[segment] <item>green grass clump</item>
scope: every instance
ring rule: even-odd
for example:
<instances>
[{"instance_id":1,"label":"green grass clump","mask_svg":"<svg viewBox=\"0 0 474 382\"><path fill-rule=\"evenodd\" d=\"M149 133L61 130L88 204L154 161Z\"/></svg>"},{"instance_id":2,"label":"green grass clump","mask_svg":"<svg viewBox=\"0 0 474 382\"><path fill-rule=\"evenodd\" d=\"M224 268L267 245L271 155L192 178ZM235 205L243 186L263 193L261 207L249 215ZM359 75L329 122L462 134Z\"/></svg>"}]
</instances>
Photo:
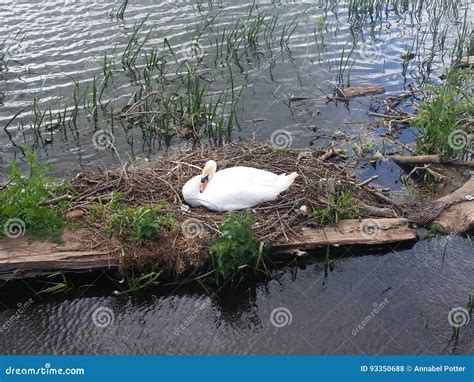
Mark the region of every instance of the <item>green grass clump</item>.
<instances>
[{"instance_id":1,"label":"green grass clump","mask_svg":"<svg viewBox=\"0 0 474 382\"><path fill-rule=\"evenodd\" d=\"M251 267L256 271L262 259L264 248L263 243L259 243L252 230L254 219L249 211L246 210L238 213L233 212L227 213L226 219L224 223L220 225L219 230L222 234L222 236L214 240L211 245L211 260L215 275L216 283L221 286L228 282L233 283L240 272L244 269Z\"/></svg>"},{"instance_id":2,"label":"green grass clump","mask_svg":"<svg viewBox=\"0 0 474 382\"><path fill-rule=\"evenodd\" d=\"M112 192L109 203L104 203L101 199L98 204L89 207L89 219L93 220L99 220L106 219L106 232L121 236L125 235L136 241L157 240L162 229L175 227L177 223L173 215L169 213L164 213L165 205L161 204L151 207L147 206L133 207L128 206L121 201L122 194L118 192Z\"/></svg>"},{"instance_id":3,"label":"green grass clump","mask_svg":"<svg viewBox=\"0 0 474 382\"><path fill-rule=\"evenodd\" d=\"M338 223L342 219L351 219L356 218L361 214L361 209L354 200L349 191L344 191L339 194L330 196L328 202L328 206L324 208L313 211L311 217L317 218L322 225L333 225Z\"/></svg>"},{"instance_id":4,"label":"green grass clump","mask_svg":"<svg viewBox=\"0 0 474 382\"><path fill-rule=\"evenodd\" d=\"M428 91L428 97L417 110L413 124L415 128L419 129L421 134L416 139L417 154L438 154L447 159L463 159L472 144L469 129L469 116L474 115L474 96L472 91L473 75L472 70L453 70L447 74L446 80L439 86L429 86Z\"/></svg>"},{"instance_id":5,"label":"green grass clump","mask_svg":"<svg viewBox=\"0 0 474 382\"><path fill-rule=\"evenodd\" d=\"M10 172L4 176L11 182L0 193L0 236L8 234L8 226L12 219L24 226L18 229L25 231L29 239L38 239L49 238L56 242L60 241L60 236L65 223L62 214L66 202L61 203L55 207L42 206L42 204L55 196L53 192L57 187L46 174L50 167L46 165L38 163L36 155L30 150L26 155L26 160L29 166L28 172L24 174L17 166L15 162L12 163Z\"/></svg>"}]
</instances>

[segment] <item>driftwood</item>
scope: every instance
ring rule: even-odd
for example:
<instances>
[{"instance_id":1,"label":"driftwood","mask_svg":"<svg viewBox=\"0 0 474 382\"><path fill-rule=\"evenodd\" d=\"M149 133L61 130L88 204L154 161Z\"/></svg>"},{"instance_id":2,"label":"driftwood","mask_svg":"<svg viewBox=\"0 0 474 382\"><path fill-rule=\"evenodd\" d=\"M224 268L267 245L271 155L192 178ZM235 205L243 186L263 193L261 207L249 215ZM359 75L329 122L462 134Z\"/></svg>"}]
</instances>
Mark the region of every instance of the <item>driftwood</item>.
<instances>
[{"instance_id":1,"label":"driftwood","mask_svg":"<svg viewBox=\"0 0 474 382\"><path fill-rule=\"evenodd\" d=\"M471 179L460 188L452 193L436 200L424 208L422 212L410 217L410 221L423 225L431 223L438 227L440 231L446 232L463 233L468 231L473 226L474 220L474 179Z\"/></svg>"},{"instance_id":2,"label":"driftwood","mask_svg":"<svg viewBox=\"0 0 474 382\"><path fill-rule=\"evenodd\" d=\"M389 208L384 208L372 206L366 204L362 202L359 202L359 206L365 211L371 215L373 216L390 218L395 217L397 216L396 212Z\"/></svg>"},{"instance_id":3,"label":"driftwood","mask_svg":"<svg viewBox=\"0 0 474 382\"><path fill-rule=\"evenodd\" d=\"M377 84L369 84L361 86L354 87L340 88L336 88L337 94L344 99L349 99L354 97L367 95L370 94L379 94L385 92L384 86Z\"/></svg>"},{"instance_id":4,"label":"driftwood","mask_svg":"<svg viewBox=\"0 0 474 382\"><path fill-rule=\"evenodd\" d=\"M454 233L460 234L468 232L474 228L474 201L468 201L461 204L454 205L443 211L433 223L439 232Z\"/></svg>"},{"instance_id":5,"label":"driftwood","mask_svg":"<svg viewBox=\"0 0 474 382\"><path fill-rule=\"evenodd\" d=\"M474 167L474 161L447 160L442 159L440 155L430 155L408 156L393 155L389 157L400 165L412 166L412 165L435 164L439 164L457 166Z\"/></svg>"},{"instance_id":6,"label":"driftwood","mask_svg":"<svg viewBox=\"0 0 474 382\"><path fill-rule=\"evenodd\" d=\"M410 226L408 220L401 218L386 218L384 219L365 219L361 220L355 219L344 220L340 221L338 225L333 227L313 228L303 228L301 234L301 239L297 241L279 244L273 247L272 255L295 252L301 253L301 251L312 250L328 246L355 245L373 245L377 246L401 242L417 240L416 230Z\"/></svg>"},{"instance_id":7,"label":"driftwood","mask_svg":"<svg viewBox=\"0 0 474 382\"><path fill-rule=\"evenodd\" d=\"M451 232L461 234L467 232L473 228L474 228L474 179L472 179L463 186L454 192L434 202L446 206L433 223L439 231L446 232Z\"/></svg>"},{"instance_id":8,"label":"driftwood","mask_svg":"<svg viewBox=\"0 0 474 382\"><path fill-rule=\"evenodd\" d=\"M63 235L63 244L57 245L47 242L28 242L25 238L0 240L0 280L6 280L49 275L58 272L72 273L92 271L118 269L120 265L119 256L113 255L106 250L102 248L92 250L83 244L91 234L86 230L66 231ZM342 220L336 227L313 228L304 228L301 233L301 241L291 241L273 246L273 253L301 254L303 250L317 249L329 245L337 246L342 245L381 245L414 240L417 238L416 231L410 227L407 219L394 218L392 219L384 219Z\"/></svg>"}]
</instances>

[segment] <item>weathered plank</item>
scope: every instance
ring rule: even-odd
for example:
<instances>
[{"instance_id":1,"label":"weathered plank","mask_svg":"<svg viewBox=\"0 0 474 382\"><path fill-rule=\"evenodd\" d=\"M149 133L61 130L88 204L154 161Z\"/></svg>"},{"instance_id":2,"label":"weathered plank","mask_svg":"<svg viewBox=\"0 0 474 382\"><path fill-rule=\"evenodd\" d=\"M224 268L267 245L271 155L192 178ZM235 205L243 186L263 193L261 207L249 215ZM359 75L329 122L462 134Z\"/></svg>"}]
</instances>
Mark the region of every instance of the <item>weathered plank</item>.
<instances>
[{"instance_id":1,"label":"weathered plank","mask_svg":"<svg viewBox=\"0 0 474 382\"><path fill-rule=\"evenodd\" d=\"M15 239L0 239L0 280L24 278L48 275L58 271L65 272L82 272L94 270L117 269L119 265L119 259L103 249L90 250L82 243L89 235L86 229L72 232L66 231L63 235L63 244L57 245L47 242L36 242L29 243L25 238ZM343 220L336 227L314 228L305 228L301 234L302 240L280 244L274 247L274 253L290 252L296 250L303 250L314 249L331 245L335 246L344 245L378 245L415 240L417 236L415 229L411 228L407 220L399 218L381 218L383 219Z\"/></svg>"},{"instance_id":2,"label":"weathered plank","mask_svg":"<svg viewBox=\"0 0 474 382\"><path fill-rule=\"evenodd\" d=\"M328 246L329 245L335 246L350 245L373 245L377 246L386 244L416 240L417 238L416 230L410 226L408 220L401 218L383 218L379 219L352 219L340 221L338 225L333 227L313 228L305 228L301 233L301 240L294 242L280 243L273 247L274 253L279 254L287 251L300 250L310 250Z\"/></svg>"},{"instance_id":3,"label":"weathered plank","mask_svg":"<svg viewBox=\"0 0 474 382\"><path fill-rule=\"evenodd\" d=\"M51 274L58 271L71 272L81 272L93 270L110 269L116 268L119 266L117 257L110 254L104 249L99 248L91 250L86 247L83 242L90 234L85 230L72 231L65 231L62 238L64 242L60 245L42 241L37 241L30 243L24 238L10 239L5 238L0 240L0 279L6 280L10 279L25 278Z\"/></svg>"},{"instance_id":4,"label":"weathered plank","mask_svg":"<svg viewBox=\"0 0 474 382\"><path fill-rule=\"evenodd\" d=\"M380 94L386 92L383 86L379 84L369 84L367 85L358 86L343 88L338 88L336 89L339 96L343 98L348 99L359 96L362 96L370 94Z\"/></svg>"}]
</instances>

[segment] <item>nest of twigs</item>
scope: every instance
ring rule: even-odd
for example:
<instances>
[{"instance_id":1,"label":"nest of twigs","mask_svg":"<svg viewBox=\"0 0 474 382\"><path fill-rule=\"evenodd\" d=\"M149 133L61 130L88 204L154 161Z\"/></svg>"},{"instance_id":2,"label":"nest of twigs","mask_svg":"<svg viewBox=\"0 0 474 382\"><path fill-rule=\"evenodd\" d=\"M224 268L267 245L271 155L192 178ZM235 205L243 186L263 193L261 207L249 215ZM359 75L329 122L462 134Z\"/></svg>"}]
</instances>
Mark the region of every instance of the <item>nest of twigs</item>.
<instances>
[{"instance_id":1,"label":"nest of twigs","mask_svg":"<svg viewBox=\"0 0 474 382\"><path fill-rule=\"evenodd\" d=\"M85 172L78 175L72 183L77 193L71 204L71 209L85 211L87 216L88 207L95 203L107 201L112 191L122 192L122 201L131 206L152 206L162 202L166 204L166 212L172 213L178 222L179 228L160 233L160 240L138 243L124 237L110 235L104 231L104 222L87 222L96 233L95 243L104 243L119 254L125 254L137 264L143 264L152 258L170 271L177 274L196 269L207 262L211 240L219 234L219 226L226 218L225 214L212 212L202 208L184 208L181 190L186 181L200 173L200 169L208 159L215 159L220 169L236 166L250 166L278 173L298 172L299 176L291 187L278 200L260 205L252 209L255 220L254 231L257 238L272 245L298 239L302 225L321 225L317 217L313 217L310 212L331 206L330 196L335 193L350 192L353 202L369 208L362 211L360 218L371 217L372 209L387 207L386 201L380 201L378 190L370 184L360 185L342 166L325 160L329 156L317 151L281 150L266 144L252 142L245 144L230 144L219 148L175 153L146 164L106 171ZM394 216L401 214L396 206L391 206Z\"/></svg>"}]
</instances>

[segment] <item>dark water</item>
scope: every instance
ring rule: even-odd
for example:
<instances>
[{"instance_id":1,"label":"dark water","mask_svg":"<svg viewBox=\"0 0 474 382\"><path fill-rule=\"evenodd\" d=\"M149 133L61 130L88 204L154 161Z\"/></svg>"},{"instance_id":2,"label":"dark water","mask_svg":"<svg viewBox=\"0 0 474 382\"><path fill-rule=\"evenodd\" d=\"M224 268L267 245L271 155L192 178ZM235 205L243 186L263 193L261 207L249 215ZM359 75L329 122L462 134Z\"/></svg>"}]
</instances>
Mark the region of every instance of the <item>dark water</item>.
<instances>
[{"instance_id":1,"label":"dark water","mask_svg":"<svg viewBox=\"0 0 474 382\"><path fill-rule=\"evenodd\" d=\"M112 291L85 290L78 298L55 298L31 294L32 302L28 304L28 293L19 297L0 289L0 321L8 324L2 335L0 352L8 354L32 354L43 353L66 354L362 354L474 354L474 324L462 327L458 340L451 340L452 328L448 321L448 312L455 308L466 308L469 293L474 290L474 264L472 243L456 236L449 243L444 253L445 242L437 238L419 242L411 249L395 249L384 254L361 254L353 257L350 253L336 259L326 274L324 264L319 262L297 267L289 267L275 271L273 280L257 285L243 286L234 292L206 293L197 291L197 286L172 290L162 288L139 296L115 296ZM12 316L18 313L17 300L27 304L12 324Z\"/></svg>"},{"instance_id":2,"label":"dark water","mask_svg":"<svg viewBox=\"0 0 474 382\"><path fill-rule=\"evenodd\" d=\"M347 254L335 260L328 271L321 262L275 270L272 281L245 286L234 292L207 293L194 286L158 289L138 296L115 295L109 288L84 288L80 296L56 297L34 294L25 281L20 288L0 286L0 353L17 354L55 353L60 354L218 354L222 353L265 354L403 354L474 353L473 323L462 327L458 341L450 340L452 331L447 314L453 309L466 308L469 294L474 292L474 252L470 240L456 236L447 242L441 237L418 242L412 249L394 249L387 253ZM278 42L261 45L256 52L246 51L238 66L233 67L235 86L246 86L236 109L238 124L231 133L234 140L252 138L267 139L280 128L291 133L292 147L327 146L333 139L346 148L374 146L373 151L383 151L383 129L373 127L367 112L375 100L366 96L347 103L327 102L326 96L337 82L342 55L352 68L343 72L343 81L354 85L369 82L384 84L387 94L398 94L411 84L434 80L449 64L468 1L449 9L443 1L413 2L395 1L379 9L379 14L355 13L351 1L329 1L321 2L259 2L259 8L279 17L275 32L276 37L298 16L304 13L287 47L282 49ZM111 122L101 118L98 128L85 116L80 117L77 130L42 132L42 139L28 127L33 112L26 108L4 132L3 126L36 96L40 107L58 110L73 97L72 79L90 87L94 75L99 75L103 51L119 61L136 24L149 13L143 33L155 28L147 45L161 49L166 36L182 60L187 55L190 38L208 16L219 12L212 27L199 42L209 70L220 73L213 65L214 37L241 17L246 17L250 3L225 1L211 9L205 4L185 2L132 1L122 21L109 14L121 4L113 1L28 1L2 1L0 5L0 36L5 36L11 52L10 68L0 86L3 96L0 108L0 160L3 171L14 157L21 156L20 144L33 144L42 158L54 164L56 175L73 175L82 168L110 166L137 157L151 157L164 151L159 143L143 140L143 131L119 125L116 130L115 150L98 150L91 144L95 130ZM120 109L138 87L124 75L117 75L105 95ZM365 168L365 175L379 173L381 184L404 191L399 181L400 170L391 162L381 162L377 168ZM407 129L399 132L405 143L413 140L413 132ZM414 52L414 58L404 63L403 53ZM223 76L220 85L228 87L228 78ZM308 99L288 102L294 96ZM185 144L175 139L171 147ZM433 30L433 20L440 20ZM291 324L278 327L291 319Z\"/></svg>"}]
</instances>

